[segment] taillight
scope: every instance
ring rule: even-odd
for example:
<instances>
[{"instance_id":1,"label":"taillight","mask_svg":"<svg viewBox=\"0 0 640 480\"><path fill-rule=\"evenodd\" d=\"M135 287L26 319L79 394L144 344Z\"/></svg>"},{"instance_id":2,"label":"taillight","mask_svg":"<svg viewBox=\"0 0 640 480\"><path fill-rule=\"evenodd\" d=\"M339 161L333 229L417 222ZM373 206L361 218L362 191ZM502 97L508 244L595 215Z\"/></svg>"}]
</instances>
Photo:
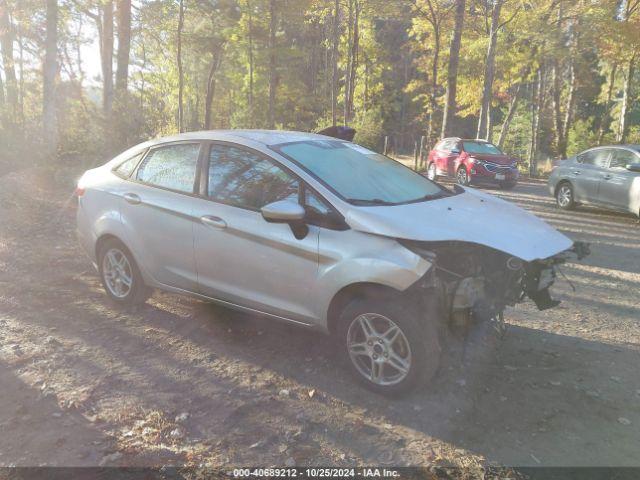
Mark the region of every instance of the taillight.
<instances>
[{"instance_id":1,"label":"taillight","mask_svg":"<svg viewBox=\"0 0 640 480\"><path fill-rule=\"evenodd\" d=\"M77 186L74 193L76 197L81 197L84 195L85 191L85 189L81 187Z\"/></svg>"}]
</instances>

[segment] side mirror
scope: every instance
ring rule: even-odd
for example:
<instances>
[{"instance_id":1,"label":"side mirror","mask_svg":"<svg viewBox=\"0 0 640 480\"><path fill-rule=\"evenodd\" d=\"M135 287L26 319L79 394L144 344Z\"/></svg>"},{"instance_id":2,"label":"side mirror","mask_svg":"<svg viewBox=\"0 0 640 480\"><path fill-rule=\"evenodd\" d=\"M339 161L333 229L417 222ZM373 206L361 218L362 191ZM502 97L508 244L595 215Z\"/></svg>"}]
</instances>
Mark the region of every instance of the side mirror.
<instances>
[{"instance_id":1,"label":"side mirror","mask_svg":"<svg viewBox=\"0 0 640 480\"><path fill-rule=\"evenodd\" d=\"M632 172L639 172L640 174L640 163L634 163L626 165L626 169Z\"/></svg>"},{"instance_id":2,"label":"side mirror","mask_svg":"<svg viewBox=\"0 0 640 480\"><path fill-rule=\"evenodd\" d=\"M267 222L278 223L284 223L301 222L305 216L305 209L296 202L289 200L280 200L282 201L277 201L262 207L261 212L263 217Z\"/></svg>"},{"instance_id":3,"label":"side mirror","mask_svg":"<svg viewBox=\"0 0 640 480\"><path fill-rule=\"evenodd\" d=\"M293 234L296 239L300 240L305 238L309 232L309 227L304 221L306 214L305 210L299 203L289 200L280 200L262 207L261 212L263 217L267 222L274 223L288 223Z\"/></svg>"}]
</instances>

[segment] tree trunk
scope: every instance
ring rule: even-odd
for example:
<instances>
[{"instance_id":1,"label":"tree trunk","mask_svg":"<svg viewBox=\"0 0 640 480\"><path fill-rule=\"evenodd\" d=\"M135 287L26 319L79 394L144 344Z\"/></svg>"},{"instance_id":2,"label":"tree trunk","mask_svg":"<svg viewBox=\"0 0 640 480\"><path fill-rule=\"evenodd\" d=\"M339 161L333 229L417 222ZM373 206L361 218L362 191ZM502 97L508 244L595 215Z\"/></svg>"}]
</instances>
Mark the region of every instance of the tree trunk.
<instances>
[{"instance_id":1,"label":"tree trunk","mask_svg":"<svg viewBox=\"0 0 640 480\"><path fill-rule=\"evenodd\" d=\"M617 139L619 143L626 143L629 131L629 125L628 118L632 96L631 95L633 77L635 72L635 55L629 60L623 90L623 96L619 122L618 137Z\"/></svg>"},{"instance_id":2,"label":"tree trunk","mask_svg":"<svg viewBox=\"0 0 640 480\"><path fill-rule=\"evenodd\" d=\"M360 7L359 0L354 0L354 22L353 27L352 56L350 80L349 102L347 111L349 116L349 122L354 114L354 103L355 91L357 76L357 71L359 59L360 25L359 27Z\"/></svg>"},{"instance_id":3,"label":"tree trunk","mask_svg":"<svg viewBox=\"0 0 640 480\"><path fill-rule=\"evenodd\" d=\"M337 125L337 102L338 66L338 54L339 32L339 9L340 7L339 0L335 0L333 24L332 43L332 66L331 89L331 100L332 122L333 127Z\"/></svg>"},{"instance_id":4,"label":"tree trunk","mask_svg":"<svg viewBox=\"0 0 640 480\"><path fill-rule=\"evenodd\" d=\"M184 109L183 105L184 85L184 76L182 60L182 32L184 24L184 4L183 0L180 0L179 5L179 14L177 36L177 54L178 80L179 83L178 88L178 129L180 133L184 132Z\"/></svg>"},{"instance_id":5,"label":"tree trunk","mask_svg":"<svg viewBox=\"0 0 640 480\"><path fill-rule=\"evenodd\" d=\"M113 0L106 0L103 5L102 22L102 40L101 57L103 81L103 111L108 119L112 112L114 92L113 77L113 57L114 35L114 27Z\"/></svg>"},{"instance_id":6,"label":"tree trunk","mask_svg":"<svg viewBox=\"0 0 640 480\"><path fill-rule=\"evenodd\" d=\"M118 20L118 40L117 61L116 84L116 90L122 94L127 92L129 63L130 59L131 39L131 0L118 0L117 6Z\"/></svg>"},{"instance_id":7,"label":"tree trunk","mask_svg":"<svg viewBox=\"0 0 640 480\"><path fill-rule=\"evenodd\" d=\"M211 65L209 69L205 105L205 125L204 123L205 130L210 130L212 127L212 103L215 95L216 79L216 72L218 71L222 57L222 53L217 53L214 51L212 55Z\"/></svg>"},{"instance_id":8,"label":"tree trunk","mask_svg":"<svg viewBox=\"0 0 640 480\"><path fill-rule=\"evenodd\" d=\"M519 83L516 88L511 101L508 112L502 125L498 141L498 146L501 148L506 140L513 117L517 108L517 104L520 98L522 90L522 83Z\"/></svg>"},{"instance_id":9,"label":"tree trunk","mask_svg":"<svg viewBox=\"0 0 640 480\"><path fill-rule=\"evenodd\" d=\"M434 44L432 64L431 84L430 103L430 111L427 128L426 136L429 143L431 145L434 139L432 138L434 129L434 119L436 111L438 107L437 100L438 78L438 69L440 50L440 33L439 22L434 16L432 25L434 34Z\"/></svg>"},{"instance_id":10,"label":"tree trunk","mask_svg":"<svg viewBox=\"0 0 640 480\"><path fill-rule=\"evenodd\" d=\"M488 138L488 129L490 110L492 99L492 92L495 73L495 62L497 39L501 9L504 0L497 0L492 8L492 12L489 36L489 44L485 63L483 89L482 96L477 133L477 138Z\"/></svg>"},{"instance_id":11,"label":"tree trunk","mask_svg":"<svg viewBox=\"0 0 640 480\"><path fill-rule=\"evenodd\" d=\"M552 75L553 89L552 93L553 109L553 117L556 143L559 155L563 150L564 128L564 124L562 120L561 105L561 91L562 87L560 69L557 59L554 59L552 69ZM566 146L564 146L564 150L566 153Z\"/></svg>"},{"instance_id":12,"label":"tree trunk","mask_svg":"<svg viewBox=\"0 0 640 480\"><path fill-rule=\"evenodd\" d=\"M537 175L537 164L538 136L541 112L544 105L544 93L545 85L544 86L545 71L544 64L539 67L537 74L537 80L533 87L531 103L532 114L531 129L531 140L529 150L529 157L530 175L535 178Z\"/></svg>"},{"instance_id":13,"label":"tree trunk","mask_svg":"<svg viewBox=\"0 0 640 480\"><path fill-rule=\"evenodd\" d=\"M353 32L353 19L354 15L353 8L353 0L348 0L348 13L347 28L348 32L347 39L347 63L345 84L344 105L344 124L349 125L349 114L348 110L349 106L349 97L351 90L351 74L352 72L351 67L353 60L352 52Z\"/></svg>"},{"instance_id":14,"label":"tree trunk","mask_svg":"<svg viewBox=\"0 0 640 480\"><path fill-rule=\"evenodd\" d=\"M6 0L0 0L0 45L4 70L6 87L6 100L9 111L6 120L11 124L15 124L18 116L18 86L15 67L13 51L14 41L14 33L9 14L9 7Z\"/></svg>"},{"instance_id":15,"label":"tree trunk","mask_svg":"<svg viewBox=\"0 0 640 480\"><path fill-rule=\"evenodd\" d=\"M459 57L464 19L465 8L466 0L456 0L455 23L450 45L450 50L447 75L447 80L446 97L443 117L442 132L442 137L447 137L452 135L453 131L453 121L457 107L456 97L457 87L457 78L459 61Z\"/></svg>"},{"instance_id":16,"label":"tree trunk","mask_svg":"<svg viewBox=\"0 0 640 480\"><path fill-rule=\"evenodd\" d=\"M575 67L572 59L570 59L569 74L569 89L566 104L565 116L562 131L563 135L559 147L559 152L561 159L566 159L567 157L568 134L572 123L575 100L576 80Z\"/></svg>"},{"instance_id":17,"label":"tree trunk","mask_svg":"<svg viewBox=\"0 0 640 480\"><path fill-rule=\"evenodd\" d=\"M248 47L249 69L249 90L248 95L249 117L249 124L250 128L254 128L254 58L253 35L253 14L251 1L247 0L248 18Z\"/></svg>"},{"instance_id":18,"label":"tree trunk","mask_svg":"<svg viewBox=\"0 0 640 480\"><path fill-rule=\"evenodd\" d=\"M275 129L275 107L277 74L276 69L276 30L277 26L276 7L276 0L270 0L269 4L270 8L269 42L269 93L268 116L268 124L270 129Z\"/></svg>"},{"instance_id":19,"label":"tree trunk","mask_svg":"<svg viewBox=\"0 0 640 480\"><path fill-rule=\"evenodd\" d=\"M3 83L2 77L0 74L0 114L4 114L5 102L4 84Z\"/></svg>"},{"instance_id":20,"label":"tree trunk","mask_svg":"<svg viewBox=\"0 0 640 480\"><path fill-rule=\"evenodd\" d=\"M598 131L598 138L597 142L598 146L602 145L603 140L605 132L607 125L611 120L610 116L611 104L612 101L618 64L614 63L611 70L609 78L609 84L607 93L606 104L605 103L606 112L600 120L600 123Z\"/></svg>"},{"instance_id":21,"label":"tree trunk","mask_svg":"<svg viewBox=\"0 0 640 480\"><path fill-rule=\"evenodd\" d=\"M57 0L47 0L46 7L46 24L45 53L43 69L43 114L42 118L43 126L43 138L47 152L51 155L55 154L58 144L58 129L56 111L56 84L58 72L57 47L58 39L57 22L58 24L58 7Z\"/></svg>"}]
</instances>

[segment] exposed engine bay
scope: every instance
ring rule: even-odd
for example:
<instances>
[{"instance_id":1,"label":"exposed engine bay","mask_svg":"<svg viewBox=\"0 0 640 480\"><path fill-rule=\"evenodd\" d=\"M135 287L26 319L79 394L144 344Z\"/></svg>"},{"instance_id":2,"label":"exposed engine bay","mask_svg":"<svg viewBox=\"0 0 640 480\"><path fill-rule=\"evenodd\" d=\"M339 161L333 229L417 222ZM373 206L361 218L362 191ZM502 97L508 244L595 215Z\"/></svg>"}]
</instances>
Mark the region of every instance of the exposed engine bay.
<instances>
[{"instance_id":1,"label":"exposed engine bay","mask_svg":"<svg viewBox=\"0 0 640 480\"><path fill-rule=\"evenodd\" d=\"M464 242L402 242L405 246L432 262L433 266L427 273L420 283L422 288L433 289L441 303L440 308L451 327L463 328L475 322L495 320L501 322L505 308L522 302L527 298L531 299L541 311L556 307L561 302L551 298L550 288L556 280L560 265L571 259L581 260L590 253L588 244L576 242L572 248L547 259L528 262L500 251L481 245Z\"/></svg>"}]
</instances>

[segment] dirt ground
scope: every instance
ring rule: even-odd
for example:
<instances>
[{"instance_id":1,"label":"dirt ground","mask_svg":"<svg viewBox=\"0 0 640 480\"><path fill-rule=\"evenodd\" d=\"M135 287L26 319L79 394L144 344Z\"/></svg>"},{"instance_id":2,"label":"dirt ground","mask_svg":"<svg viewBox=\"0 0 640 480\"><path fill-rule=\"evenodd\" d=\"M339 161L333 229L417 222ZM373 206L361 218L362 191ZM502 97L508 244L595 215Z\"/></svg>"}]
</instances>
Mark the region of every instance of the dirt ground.
<instances>
[{"instance_id":1,"label":"dirt ground","mask_svg":"<svg viewBox=\"0 0 640 480\"><path fill-rule=\"evenodd\" d=\"M30 170L0 176L0 466L193 465L452 465L475 469L488 464L524 466L640 466L640 226L634 217L583 208L569 214L556 209L543 183L527 180L511 192L493 192L530 210L575 239L591 242L593 254L581 264L567 264L563 271L576 290L560 278L553 291L564 302L556 309L540 313L529 303L507 311L508 331L502 340L484 336L474 344L483 354L448 359L430 388L396 401L373 395L357 386L337 361L330 338L257 317L239 314L192 299L158 292L138 311L121 310L108 301L90 264L76 244L71 182L44 171Z\"/></svg>"}]
</instances>

